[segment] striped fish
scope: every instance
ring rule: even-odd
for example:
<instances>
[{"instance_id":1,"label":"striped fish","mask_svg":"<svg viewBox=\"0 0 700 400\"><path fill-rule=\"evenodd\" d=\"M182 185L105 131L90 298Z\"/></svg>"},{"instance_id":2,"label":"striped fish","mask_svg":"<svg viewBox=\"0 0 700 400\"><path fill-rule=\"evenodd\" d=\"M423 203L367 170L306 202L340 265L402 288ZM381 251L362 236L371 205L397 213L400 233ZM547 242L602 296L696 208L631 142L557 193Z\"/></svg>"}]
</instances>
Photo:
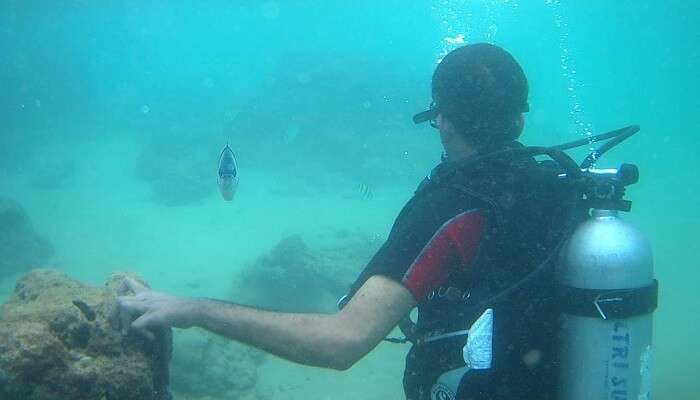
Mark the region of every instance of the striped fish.
<instances>
[{"instance_id":1,"label":"striped fish","mask_svg":"<svg viewBox=\"0 0 700 400\"><path fill-rule=\"evenodd\" d=\"M227 143L222 151L219 159L218 184L220 192L224 200L231 201L233 198L238 185L238 169L234 153Z\"/></svg>"}]
</instances>

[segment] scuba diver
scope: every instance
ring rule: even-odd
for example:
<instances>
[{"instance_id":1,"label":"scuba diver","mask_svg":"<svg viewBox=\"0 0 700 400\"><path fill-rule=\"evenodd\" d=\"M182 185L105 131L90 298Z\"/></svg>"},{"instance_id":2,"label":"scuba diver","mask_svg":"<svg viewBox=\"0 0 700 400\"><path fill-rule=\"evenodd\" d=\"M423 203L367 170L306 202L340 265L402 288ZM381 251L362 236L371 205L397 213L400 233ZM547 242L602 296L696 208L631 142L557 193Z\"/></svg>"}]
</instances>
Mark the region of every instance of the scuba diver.
<instances>
[{"instance_id":1,"label":"scuba diver","mask_svg":"<svg viewBox=\"0 0 700 400\"><path fill-rule=\"evenodd\" d=\"M407 400L493 399L641 399L650 392L651 314L657 305L649 245L635 229L617 218L617 211L628 211L631 203L623 198L625 186L637 182L637 168L628 164L616 169L596 170L593 165L606 151L638 131L635 126L554 147L525 146L517 141L524 127L523 114L528 111L528 83L522 68L507 51L491 44L465 45L447 54L432 74L432 106L414 117L414 123L428 122L438 131L444 151L442 162L426 177L399 214L388 237L340 303L336 314L303 314L272 312L215 300L184 298L154 292L133 281L127 282L136 295L119 298L121 314L137 329L162 326L185 328L197 326L300 364L343 370L348 369L381 342L398 324L406 338L386 340L411 343L403 381ZM562 151L604 140L609 140L578 165ZM415 323L408 317L414 307L418 310Z\"/></svg>"}]
</instances>

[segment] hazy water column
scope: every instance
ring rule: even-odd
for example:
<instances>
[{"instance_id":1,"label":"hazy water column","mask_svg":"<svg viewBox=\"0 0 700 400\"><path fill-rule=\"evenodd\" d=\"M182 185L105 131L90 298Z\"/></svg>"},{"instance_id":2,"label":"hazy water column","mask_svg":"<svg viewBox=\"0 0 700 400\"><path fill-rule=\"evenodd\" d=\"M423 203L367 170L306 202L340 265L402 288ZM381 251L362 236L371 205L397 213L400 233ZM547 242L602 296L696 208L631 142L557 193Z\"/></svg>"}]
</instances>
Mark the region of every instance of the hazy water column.
<instances>
[{"instance_id":1,"label":"hazy water column","mask_svg":"<svg viewBox=\"0 0 700 400\"><path fill-rule=\"evenodd\" d=\"M576 133L590 137L595 130L586 115L579 96L579 89L583 86L578 77L573 48L570 42L570 33L568 24L563 14L562 7L560 0L545 0L545 4L552 10L555 26L558 31L558 40L560 56L560 66L562 71L562 75L566 81L566 88L569 100L569 114Z\"/></svg>"},{"instance_id":2,"label":"hazy water column","mask_svg":"<svg viewBox=\"0 0 700 400\"><path fill-rule=\"evenodd\" d=\"M498 30L497 22L505 9L517 10L519 2L512 0L439 0L434 2L432 9L439 21L443 37L440 46L438 61L453 49L468 43L481 42L494 43Z\"/></svg>"}]
</instances>

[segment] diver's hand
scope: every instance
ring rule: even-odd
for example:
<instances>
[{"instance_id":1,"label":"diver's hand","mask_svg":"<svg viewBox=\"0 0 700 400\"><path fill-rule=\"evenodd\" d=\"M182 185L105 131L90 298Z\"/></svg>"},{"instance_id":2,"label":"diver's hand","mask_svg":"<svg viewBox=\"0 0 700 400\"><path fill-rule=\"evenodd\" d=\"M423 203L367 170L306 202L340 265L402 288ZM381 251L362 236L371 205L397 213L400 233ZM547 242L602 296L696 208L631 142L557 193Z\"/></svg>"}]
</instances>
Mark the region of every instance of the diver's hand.
<instances>
[{"instance_id":1,"label":"diver's hand","mask_svg":"<svg viewBox=\"0 0 700 400\"><path fill-rule=\"evenodd\" d=\"M195 299L174 296L153 291L142 284L132 279L128 279L124 281L127 287L136 294L132 296L118 296L119 313L130 321L134 316L139 316L130 324L131 328L141 330L152 327L167 327L188 328L194 326L198 316L202 301Z\"/></svg>"}]
</instances>

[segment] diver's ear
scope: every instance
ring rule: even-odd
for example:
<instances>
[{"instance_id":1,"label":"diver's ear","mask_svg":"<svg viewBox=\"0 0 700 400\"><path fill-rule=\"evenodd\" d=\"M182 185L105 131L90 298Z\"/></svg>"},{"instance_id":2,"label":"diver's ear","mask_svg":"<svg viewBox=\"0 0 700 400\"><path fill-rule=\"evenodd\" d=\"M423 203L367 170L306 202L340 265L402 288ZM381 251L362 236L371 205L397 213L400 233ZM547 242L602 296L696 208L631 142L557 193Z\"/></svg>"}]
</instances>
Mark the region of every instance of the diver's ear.
<instances>
[{"instance_id":1,"label":"diver's ear","mask_svg":"<svg viewBox=\"0 0 700 400\"><path fill-rule=\"evenodd\" d=\"M515 127L516 125L516 132L518 136L521 134L524 129L525 122L524 115L522 112L521 114L519 114L516 120Z\"/></svg>"},{"instance_id":2,"label":"diver's ear","mask_svg":"<svg viewBox=\"0 0 700 400\"><path fill-rule=\"evenodd\" d=\"M449 143L453 140L454 127L450 121L443 114L439 114L436 118L437 127L440 134L441 142L445 145Z\"/></svg>"},{"instance_id":3,"label":"diver's ear","mask_svg":"<svg viewBox=\"0 0 700 400\"><path fill-rule=\"evenodd\" d=\"M459 136L454 125L450 119L446 117L442 114L439 114L437 118L438 127L443 142L449 142L455 139L456 136Z\"/></svg>"},{"instance_id":4,"label":"diver's ear","mask_svg":"<svg viewBox=\"0 0 700 400\"><path fill-rule=\"evenodd\" d=\"M441 113L436 117L436 119L437 125L439 130L443 133L452 133L454 130L454 126L450 120Z\"/></svg>"}]
</instances>

